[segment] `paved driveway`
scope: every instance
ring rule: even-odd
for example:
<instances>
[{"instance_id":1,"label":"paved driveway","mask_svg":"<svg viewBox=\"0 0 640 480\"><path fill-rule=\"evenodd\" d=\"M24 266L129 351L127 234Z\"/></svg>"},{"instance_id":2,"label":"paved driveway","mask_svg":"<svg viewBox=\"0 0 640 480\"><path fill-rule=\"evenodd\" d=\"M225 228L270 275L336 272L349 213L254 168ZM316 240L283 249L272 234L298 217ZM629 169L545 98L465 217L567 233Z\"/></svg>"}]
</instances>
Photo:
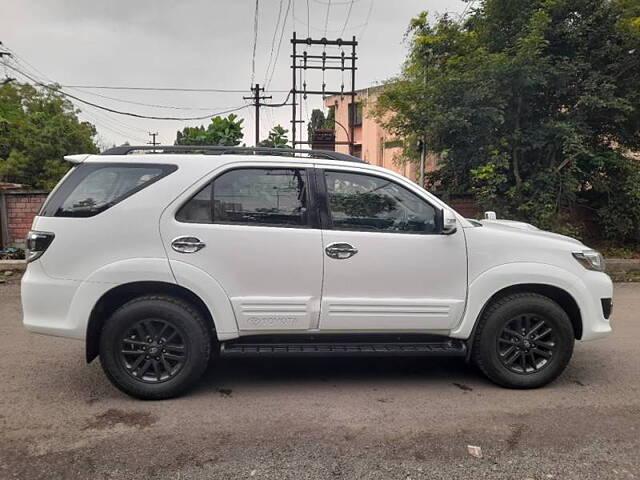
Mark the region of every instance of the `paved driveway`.
<instances>
[{"instance_id":1,"label":"paved driveway","mask_svg":"<svg viewBox=\"0 0 640 480\"><path fill-rule=\"evenodd\" d=\"M111 386L103 375L99 363L85 366L81 342L29 334L21 326L18 284L0 286L0 478L228 479L232 478L315 479L319 478L416 479L424 478L607 479L640 479L640 284L616 285L614 334L607 339L578 345L571 364L563 376L551 386L533 391L514 391L495 387L462 361L446 359L335 359L276 361L253 360L227 361L207 373L197 389L181 399L159 402L143 402L128 398ZM484 458L473 458L467 452L467 444L481 446Z\"/></svg>"}]
</instances>

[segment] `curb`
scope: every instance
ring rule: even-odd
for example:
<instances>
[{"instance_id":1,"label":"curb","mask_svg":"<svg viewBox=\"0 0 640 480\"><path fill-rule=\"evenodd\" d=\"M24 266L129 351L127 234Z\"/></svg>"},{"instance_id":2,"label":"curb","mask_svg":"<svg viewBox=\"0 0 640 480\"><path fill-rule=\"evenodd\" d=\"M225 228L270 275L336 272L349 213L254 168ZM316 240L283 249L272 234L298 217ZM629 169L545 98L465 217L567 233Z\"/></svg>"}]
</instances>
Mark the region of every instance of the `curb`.
<instances>
[{"instance_id":1,"label":"curb","mask_svg":"<svg viewBox=\"0 0 640 480\"><path fill-rule=\"evenodd\" d=\"M24 272L26 269L26 265L27 265L25 260L0 260L0 272L12 271L17 272Z\"/></svg>"}]
</instances>

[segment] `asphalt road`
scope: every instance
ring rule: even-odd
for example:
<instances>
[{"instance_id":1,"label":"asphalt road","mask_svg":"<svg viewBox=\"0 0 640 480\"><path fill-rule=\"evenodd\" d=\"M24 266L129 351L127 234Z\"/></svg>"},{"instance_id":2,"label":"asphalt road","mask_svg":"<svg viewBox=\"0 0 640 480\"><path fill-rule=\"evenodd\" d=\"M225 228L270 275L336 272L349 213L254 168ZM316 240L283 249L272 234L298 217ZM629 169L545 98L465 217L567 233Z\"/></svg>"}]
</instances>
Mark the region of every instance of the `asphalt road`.
<instances>
[{"instance_id":1,"label":"asphalt road","mask_svg":"<svg viewBox=\"0 0 640 480\"><path fill-rule=\"evenodd\" d=\"M618 284L615 293L614 334L607 339L577 345L572 362L562 377L548 387L533 391L516 391L496 388L463 361L446 359L336 359L276 361L253 360L228 361L209 371L196 389L180 399L158 402L143 402L126 397L109 384L97 363L86 366L81 342L29 334L22 328L18 283L0 285L0 479L22 478L213 479L251 478L296 479L352 478L377 479L640 479L640 284ZM484 458L470 457L466 445L481 446Z\"/></svg>"}]
</instances>

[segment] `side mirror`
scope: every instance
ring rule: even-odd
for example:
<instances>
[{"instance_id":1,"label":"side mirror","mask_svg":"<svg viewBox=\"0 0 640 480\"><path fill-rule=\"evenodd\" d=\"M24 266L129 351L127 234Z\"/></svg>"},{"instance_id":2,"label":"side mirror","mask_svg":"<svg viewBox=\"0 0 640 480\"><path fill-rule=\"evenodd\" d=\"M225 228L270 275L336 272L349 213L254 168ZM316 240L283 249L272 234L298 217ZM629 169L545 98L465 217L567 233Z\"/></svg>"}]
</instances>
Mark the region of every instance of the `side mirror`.
<instances>
[{"instance_id":1,"label":"side mirror","mask_svg":"<svg viewBox=\"0 0 640 480\"><path fill-rule=\"evenodd\" d=\"M452 211L448 209L444 209L442 212L442 234L449 235L455 233L457 230L457 219L455 215Z\"/></svg>"}]
</instances>

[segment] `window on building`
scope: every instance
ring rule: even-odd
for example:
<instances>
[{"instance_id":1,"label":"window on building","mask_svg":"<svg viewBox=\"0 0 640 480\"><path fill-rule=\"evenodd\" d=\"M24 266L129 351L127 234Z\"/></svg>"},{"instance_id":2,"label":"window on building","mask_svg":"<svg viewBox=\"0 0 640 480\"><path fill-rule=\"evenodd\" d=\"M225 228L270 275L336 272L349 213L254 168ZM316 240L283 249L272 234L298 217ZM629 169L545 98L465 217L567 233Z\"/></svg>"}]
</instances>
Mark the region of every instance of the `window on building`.
<instances>
[{"instance_id":1,"label":"window on building","mask_svg":"<svg viewBox=\"0 0 640 480\"><path fill-rule=\"evenodd\" d=\"M358 126L362 125L363 115L363 108L362 103L359 102L355 103L349 103L349 122L350 126Z\"/></svg>"}]
</instances>

